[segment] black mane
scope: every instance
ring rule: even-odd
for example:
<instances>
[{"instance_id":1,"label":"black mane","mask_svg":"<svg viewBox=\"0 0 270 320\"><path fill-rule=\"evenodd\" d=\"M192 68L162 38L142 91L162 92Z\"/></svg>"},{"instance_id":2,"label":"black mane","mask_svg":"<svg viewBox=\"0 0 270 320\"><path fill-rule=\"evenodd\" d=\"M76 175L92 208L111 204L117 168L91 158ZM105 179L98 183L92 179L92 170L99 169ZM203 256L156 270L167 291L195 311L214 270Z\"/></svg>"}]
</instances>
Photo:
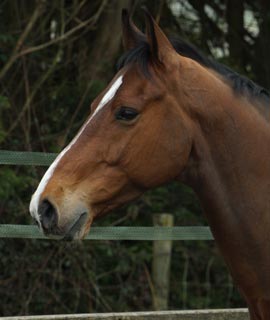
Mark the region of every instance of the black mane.
<instances>
[{"instance_id":1,"label":"black mane","mask_svg":"<svg viewBox=\"0 0 270 320\"><path fill-rule=\"evenodd\" d=\"M212 69L223 76L228 81L235 92L248 96L250 98L256 99L270 107L270 93L265 89L244 76L240 75L228 67L213 60L207 57L203 54L195 47L182 39L178 39L172 38L170 40L173 46L178 53L184 56L192 59L204 66ZM149 76L149 69L148 69L150 58L150 50L149 45L146 41L142 40L140 44L135 48L125 53L119 60L117 64L117 68L118 70L124 66L131 63L137 63L145 76Z\"/></svg>"}]
</instances>

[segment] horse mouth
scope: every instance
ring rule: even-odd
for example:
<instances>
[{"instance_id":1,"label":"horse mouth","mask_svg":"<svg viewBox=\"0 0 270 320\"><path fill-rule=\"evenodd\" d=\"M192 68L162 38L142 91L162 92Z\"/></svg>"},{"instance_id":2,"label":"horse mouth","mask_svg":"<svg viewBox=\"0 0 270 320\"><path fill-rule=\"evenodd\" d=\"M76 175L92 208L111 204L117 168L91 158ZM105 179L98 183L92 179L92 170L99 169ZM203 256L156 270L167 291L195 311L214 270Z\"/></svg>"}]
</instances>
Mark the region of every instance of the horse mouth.
<instances>
[{"instance_id":1,"label":"horse mouth","mask_svg":"<svg viewBox=\"0 0 270 320\"><path fill-rule=\"evenodd\" d=\"M88 217L87 212L85 212L81 214L70 227L62 239L70 241L77 239L83 238L84 234L83 227L86 223Z\"/></svg>"}]
</instances>

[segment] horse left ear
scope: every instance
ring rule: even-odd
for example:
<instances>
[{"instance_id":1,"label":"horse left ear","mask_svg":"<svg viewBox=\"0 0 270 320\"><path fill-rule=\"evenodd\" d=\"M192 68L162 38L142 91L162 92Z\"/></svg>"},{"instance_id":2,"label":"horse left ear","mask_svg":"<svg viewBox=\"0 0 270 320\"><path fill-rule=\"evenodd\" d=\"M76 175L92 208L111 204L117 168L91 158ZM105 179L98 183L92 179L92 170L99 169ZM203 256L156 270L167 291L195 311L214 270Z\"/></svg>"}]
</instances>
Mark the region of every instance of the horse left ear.
<instances>
[{"instance_id":1,"label":"horse left ear","mask_svg":"<svg viewBox=\"0 0 270 320\"><path fill-rule=\"evenodd\" d=\"M122 27L123 41L124 49L126 50L130 50L134 48L140 44L145 38L144 34L138 29L131 19L129 13L127 9L123 9L122 12Z\"/></svg>"},{"instance_id":2,"label":"horse left ear","mask_svg":"<svg viewBox=\"0 0 270 320\"><path fill-rule=\"evenodd\" d=\"M165 61L168 56L170 56L170 53L175 53L175 50L167 37L155 21L151 14L149 12L144 6L143 9L145 14L146 34L148 42L150 46L151 57L154 63L159 64L164 64Z\"/></svg>"}]
</instances>

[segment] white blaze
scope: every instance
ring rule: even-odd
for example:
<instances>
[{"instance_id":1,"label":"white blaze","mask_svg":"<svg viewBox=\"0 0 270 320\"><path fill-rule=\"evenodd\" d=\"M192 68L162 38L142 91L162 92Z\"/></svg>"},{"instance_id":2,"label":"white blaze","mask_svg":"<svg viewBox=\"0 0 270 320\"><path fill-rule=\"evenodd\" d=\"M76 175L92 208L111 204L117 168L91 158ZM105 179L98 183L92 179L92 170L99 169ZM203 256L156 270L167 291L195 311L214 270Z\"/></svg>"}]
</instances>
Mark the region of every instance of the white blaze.
<instances>
[{"instance_id":1,"label":"white blaze","mask_svg":"<svg viewBox=\"0 0 270 320\"><path fill-rule=\"evenodd\" d=\"M110 100L112 100L121 85L123 81L123 75L117 78L110 88L103 97L98 106L92 115L88 120L83 126L79 132L75 137L70 143L69 145L65 147L48 169L44 175L38 187L32 197L30 204L30 212L32 216L39 222L38 208L40 196L48 183L61 159L67 152L76 142L86 127L94 117Z\"/></svg>"}]
</instances>

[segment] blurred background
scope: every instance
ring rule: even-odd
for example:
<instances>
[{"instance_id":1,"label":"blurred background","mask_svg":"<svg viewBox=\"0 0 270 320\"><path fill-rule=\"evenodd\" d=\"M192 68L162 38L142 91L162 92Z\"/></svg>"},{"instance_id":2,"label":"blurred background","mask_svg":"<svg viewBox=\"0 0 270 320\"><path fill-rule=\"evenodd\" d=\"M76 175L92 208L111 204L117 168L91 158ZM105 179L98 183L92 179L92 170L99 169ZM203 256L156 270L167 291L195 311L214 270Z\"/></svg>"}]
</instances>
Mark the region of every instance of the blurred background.
<instances>
[{"instance_id":1,"label":"blurred background","mask_svg":"<svg viewBox=\"0 0 270 320\"><path fill-rule=\"evenodd\" d=\"M202 52L252 79L266 88L270 89L270 2L266 0L148 0L54 0L0 0L0 142L2 150L57 152L71 139L87 117L92 99L103 89L115 73L115 65L122 52L120 15L123 7L129 8L137 25L144 30L143 15L139 7L146 5L167 34L182 37L200 48ZM71 313L153 310L153 295L151 275L152 251L152 241L85 241L77 244L49 241L0 239L0 316L32 314ZM175 241L173 245L168 309L228 308L246 306L235 288L213 241ZM190 189L178 183L172 183L167 186L148 192L139 200L98 221L95 225L152 226L154 213L173 213L176 225L207 225L196 197ZM2 166L0 170L0 224L32 224L28 211L30 197L46 168L42 167Z\"/></svg>"}]
</instances>

